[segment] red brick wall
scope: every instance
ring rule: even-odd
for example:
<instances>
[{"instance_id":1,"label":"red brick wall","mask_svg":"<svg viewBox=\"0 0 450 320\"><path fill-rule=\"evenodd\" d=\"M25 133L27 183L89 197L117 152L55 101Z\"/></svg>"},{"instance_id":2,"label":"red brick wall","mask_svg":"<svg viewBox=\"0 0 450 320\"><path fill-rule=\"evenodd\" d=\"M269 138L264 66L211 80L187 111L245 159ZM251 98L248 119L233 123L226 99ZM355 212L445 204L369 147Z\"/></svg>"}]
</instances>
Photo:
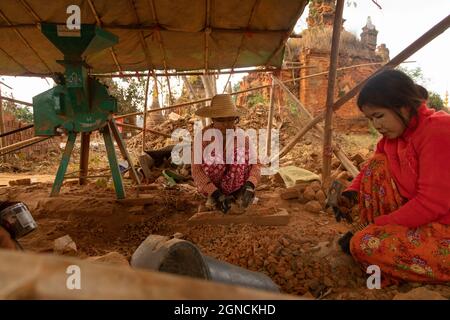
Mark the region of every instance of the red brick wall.
<instances>
[{"instance_id":1,"label":"red brick wall","mask_svg":"<svg viewBox=\"0 0 450 320\"><path fill-rule=\"evenodd\" d=\"M328 81L328 73L323 75L300 80L300 88L299 93L300 101L315 115L324 111L326 100ZM369 65L338 71L335 89L335 101L337 100L356 85L367 77L380 67L380 65ZM357 95L340 107L340 108L334 115L334 126L338 128L367 129L367 122L357 106ZM307 66L313 66L314 68L301 69L301 77L323 72L328 72L329 64L329 52L305 51L300 54L300 62ZM339 59L338 68L343 67L376 62L376 59L370 59L359 57L350 57L343 54Z\"/></svg>"},{"instance_id":2,"label":"red brick wall","mask_svg":"<svg viewBox=\"0 0 450 320\"><path fill-rule=\"evenodd\" d=\"M52 150L57 149L59 143L59 139L51 139L44 141L19 150L27 156L29 156L32 154L45 154ZM34 137L34 127L14 134L6 136L3 141L5 141L6 146ZM26 126L27 124L19 121L11 114L4 111L3 114L4 120L5 132L6 132Z\"/></svg>"}]
</instances>

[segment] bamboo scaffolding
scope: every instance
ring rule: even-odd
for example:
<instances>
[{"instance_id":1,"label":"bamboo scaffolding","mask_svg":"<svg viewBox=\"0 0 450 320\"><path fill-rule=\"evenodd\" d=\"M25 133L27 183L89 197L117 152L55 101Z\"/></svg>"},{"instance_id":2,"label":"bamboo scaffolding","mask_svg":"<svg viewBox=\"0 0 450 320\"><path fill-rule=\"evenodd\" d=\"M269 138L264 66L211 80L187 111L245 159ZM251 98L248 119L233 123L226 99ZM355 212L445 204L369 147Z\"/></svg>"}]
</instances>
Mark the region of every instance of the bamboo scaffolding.
<instances>
[{"instance_id":1,"label":"bamboo scaffolding","mask_svg":"<svg viewBox=\"0 0 450 320\"><path fill-rule=\"evenodd\" d=\"M348 158L341 150L341 148L336 144L332 144L333 152L340 161L344 166L349 173L355 178L359 173L359 171ZM314 118L308 110L300 101L286 86L279 78L273 77L277 85L279 85L283 90L283 91L287 93L289 98L299 107L301 112L310 120ZM322 141L324 138L324 130L320 124L317 124L312 126L319 134L319 137ZM290 149L283 148L282 152L280 153L280 157L285 155Z\"/></svg>"},{"instance_id":2,"label":"bamboo scaffolding","mask_svg":"<svg viewBox=\"0 0 450 320\"><path fill-rule=\"evenodd\" d=\"M391 60L358 84L333 104L333 111L337 110L348 101L355 96L367 81L375 75L385 70L394 68L434 39L435 38L442 33L447 30L450 25L450 14L447 17L443 19L406 48ZM301 130L280 153L280 157L286 154L308 131ZM322 113L310 121L306 126L310 128L324 119L325 114Z\"/></svg>"}]
</instances>

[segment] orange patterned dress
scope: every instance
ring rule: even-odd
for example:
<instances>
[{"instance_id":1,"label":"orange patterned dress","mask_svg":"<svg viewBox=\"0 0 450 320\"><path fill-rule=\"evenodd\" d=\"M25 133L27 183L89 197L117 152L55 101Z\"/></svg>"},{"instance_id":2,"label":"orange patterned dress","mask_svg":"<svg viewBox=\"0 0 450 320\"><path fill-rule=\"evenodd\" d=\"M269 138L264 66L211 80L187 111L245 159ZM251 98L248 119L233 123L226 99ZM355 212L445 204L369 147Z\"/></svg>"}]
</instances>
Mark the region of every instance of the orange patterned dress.
<instances>
[{"instance_id":1,"label":"orange patterned dress","mask_svg":"<svg viewBox=\"0 0 450 320\"><path fill-rule=\"evenodd\" d=\"M400 208L406 201L401 196L390 173L386 156L379 153L374 156L362 170L359 194L360 222L368 226L354 235L350 244L350 249L353 256L365 268L370 265L378 265L381 269L383 285L397 283L402 280L407 281L433 283L446 283L450 285L450 225L433 222L414 228L394 224L378 225L373 223L376 217L386 215Z\"/></svg>"}]
</instances>

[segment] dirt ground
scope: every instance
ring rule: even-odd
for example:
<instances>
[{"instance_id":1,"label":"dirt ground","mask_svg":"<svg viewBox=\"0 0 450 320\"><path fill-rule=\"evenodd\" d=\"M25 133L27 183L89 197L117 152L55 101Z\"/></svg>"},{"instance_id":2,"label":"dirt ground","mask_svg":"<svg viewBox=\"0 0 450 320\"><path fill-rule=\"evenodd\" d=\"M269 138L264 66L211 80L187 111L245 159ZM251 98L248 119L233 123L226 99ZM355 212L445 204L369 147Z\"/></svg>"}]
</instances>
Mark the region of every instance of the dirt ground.
<instances>
[{"instance_id":1,"label":"dirt ground","mask_svg":"<svg viewBox=\"0 0 450 320\"><path fill-rule=\"evenodd\" d=\"M136 248L150 234L170 236L177 232L183 234L183 238L196 244L204 254L248 269L266 274L287 293L298 295L310 295L322 299L392 299L397 293L407 291L420 284L411 284L370 291L366 287L366 276L351 257L342 253L336 245L336 239L348 230L348 226L342 223L336 223L332 215L325 213L313 213L306 211L298 201L280 199L279 192L283 189L278 187L259 191L257 209L274 210L285 208L291 216L287 226L258 226L247 224L220 226L188 226L187 221L204 201L191 186L186 184L168 188L160 186L158 190L145 191L146 195L154 197L154 202L144 207L127 207L117 202L111 186L100 185L94 182L82 187L71 182L65 183L59 197L49 198L51 183L36 182L29 186L0 187L0 198L25 202L30 208L39 226L37 230L21 240L24 249L36 252L53 252L53 241L67 234L74 240L78 248L77 256L81 258L102 255L115 250L129 259ZM427 286L449 298L450 288L443 286ZM136 195L136 190L128 180L126 190L131 198Z\"/></svg>"},{"instance_id":2,"label":"dirt ground","mask_svg":"<svg viewBox=\"0 0 450 320\"><path fill-rule=\"evenodd\" d=\"M309 212L298 199L284 201L279 195L285 188L281 182L275 183L273 178L264 178L257 192L258 202L255 210L270 211L287 210L291 218L287 226L258 226L247 224L204 226L189 226L187 221L204 201L190 182L169 188L158 179L161 169L155 170L155 190L141 192L153 198L152 203L145 206L126 206L116 201L112 182L106 178L91 179L87 186L79 186L76 180L66 180L59 197L49 198L53 179L61 154L61 149L44 159L24 159L14 154L7 163L0 163L0 200L14 200L26 202L40 227L20 241L26 250L52 253L54 240L68 234L77 245L77 256L81 258L103 255L110 252L118 252L128 259L143 240L151 234L171 236L180 232L184 238L196 244L204 254L232 264L268 275L286 293L324 299L391 299L397 294L422 285L413 283L376 290L369 290L366 286L367 274L347 255L342 252L336 243L337 239L349 230L348 224L336 222L333 215L324 211ZM322 165L321 140L310 131L280 162L280 166L292 165L307 169L320 175ZM346 154L351 156L357 153L365 160L369 157L379 137L375 133L343 131L335 134L334 139ZM105 151L101 141L93 141L97 143L90 151L90 174L109 174ZM258 106L250 118L241 120L244 127L264 128L267 117L266 107ZM167 121L153 129L168 134L176 127L192 127L192 118L187 117L174 121ZM298 130L295 123L284 120L275 125L281 128L280 141L283 146ZM139 135L127 141L128 149L134 160L142 151L142 139ZM162 136L149 136L146 147L151 149L167 145L170 141ZM79 144L77 144L68 169L70 173L76 173L79 163ZM450 299L450 288L446 286L425 286L445 297ZM30 177L32 184L27 186L6 186L8 181ZM125 179L127 197L137 197L137 192L130 179ZM333 159L333 171L343 170L337 160Z\"/></svg>"}]
</instances>

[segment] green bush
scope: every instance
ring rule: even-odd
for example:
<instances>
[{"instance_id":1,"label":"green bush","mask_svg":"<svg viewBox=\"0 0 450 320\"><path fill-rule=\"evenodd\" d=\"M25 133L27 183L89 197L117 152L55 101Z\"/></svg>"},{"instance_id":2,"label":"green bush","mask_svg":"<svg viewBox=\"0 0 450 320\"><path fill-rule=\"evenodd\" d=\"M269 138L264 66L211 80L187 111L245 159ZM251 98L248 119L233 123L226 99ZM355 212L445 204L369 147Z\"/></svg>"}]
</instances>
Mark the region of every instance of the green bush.
<instances>
[{"instance_id":1,"label":"green bush","mask_svg":"<svg viewBox=\"0 0 450 320\"><path fill-rule=\"evenodd\" d=\"M259 93L254 93L250 94L247 98L247 102L250 107L252 107L258 104L264 104L265 102L265 100L261 93L257 92Z\"/></svg>"}]
</instances>

